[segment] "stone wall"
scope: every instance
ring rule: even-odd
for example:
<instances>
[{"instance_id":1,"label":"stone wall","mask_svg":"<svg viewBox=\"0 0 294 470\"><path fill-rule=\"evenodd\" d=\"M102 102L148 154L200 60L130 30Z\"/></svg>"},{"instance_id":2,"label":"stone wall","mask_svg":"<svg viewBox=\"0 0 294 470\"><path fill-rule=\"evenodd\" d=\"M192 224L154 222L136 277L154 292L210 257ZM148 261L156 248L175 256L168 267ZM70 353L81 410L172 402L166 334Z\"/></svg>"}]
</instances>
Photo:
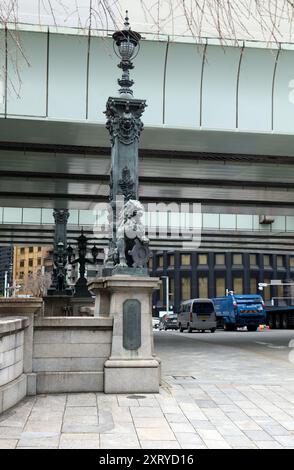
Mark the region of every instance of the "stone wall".
<instances>
[{"instance_id":1,"label":"stone wall","mask_svg":"<svg viewBox=\"0 0 294 470\"><path fill-rule=\"evenodd\" d=\"M42 300L38 299L11 299L0 299L0 413L13 406L25 396L43 393L81 392L104 391L104 364L111 354L113 318L109 317L43 317Z\"/></svg>"},{"instance_id":2,"label":"stone wall","mask_svg":"<svg viewBox=\"0 0 294 470\"><path fill-rule=\"evenodd\" d=\"M19 401L26 396L27 390L27 378L25 373L24 375L24 345L25 329L27 329L29 325L29 320L26 318L18 318L0 317L0 413L15 405Z\"/></svg>"},{"instance_id":3,"label":"stone wall","mask_svg":"<svg viewBox=\"0 0 294 470\"><path fill-rule=\"evenodd\" d=\"M34 330L33 359L33 371L35 378L36 393L86 392L104 390L104 363L110 357L112 337L112 318L94 317L41 317L35 319Z\"/></svg>"}]
</instances>

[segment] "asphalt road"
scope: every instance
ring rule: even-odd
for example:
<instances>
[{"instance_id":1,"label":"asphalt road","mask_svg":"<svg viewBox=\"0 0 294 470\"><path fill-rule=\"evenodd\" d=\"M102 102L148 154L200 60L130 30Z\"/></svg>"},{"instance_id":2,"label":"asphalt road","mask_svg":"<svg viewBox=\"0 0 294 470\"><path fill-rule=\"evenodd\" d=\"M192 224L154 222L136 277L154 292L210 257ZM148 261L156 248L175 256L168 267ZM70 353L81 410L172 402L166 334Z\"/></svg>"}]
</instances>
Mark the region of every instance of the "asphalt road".
<instances>
[{"instance_id":1,"label":"asphalt road","mask_svg":"<svg viewBox=\"0 0 294 470\"><path fill-rule=\"evenodd\" d=\"M174 376L194 376L202 379L232 381L239 379L243 382L245 380L263 382L282 380L294 380L294 353L290 357L290 353L294 348L294 330L271 330L252 332L243 331L229 332L218 330L214 333L206 332L181 333L177 331L154 331L155 352L161 358L163 374ZM292 347L288 346L293 339Z\"/></svg>"}]
</instances>

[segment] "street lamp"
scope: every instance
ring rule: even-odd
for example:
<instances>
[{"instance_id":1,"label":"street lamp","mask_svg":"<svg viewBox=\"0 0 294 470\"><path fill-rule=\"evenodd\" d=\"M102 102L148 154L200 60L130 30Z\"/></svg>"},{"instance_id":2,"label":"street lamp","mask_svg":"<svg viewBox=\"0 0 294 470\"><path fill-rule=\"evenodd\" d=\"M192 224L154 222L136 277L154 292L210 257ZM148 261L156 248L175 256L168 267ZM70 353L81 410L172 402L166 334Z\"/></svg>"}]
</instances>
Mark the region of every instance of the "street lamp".
<instances>
[{"instance_id":1,"label":"street lamp","mask_svg":"<svg viewBox=\"0 0 294 470\"><path fill-rule=\"evenodd\" d=\"M138 32L132 31L130 27L128 15L128 11L126 11L125 21L123 30L115 32L113 36L114 43L113 44L115 54L122 60L117 66L122 69L122 78L117 80L121 88L119 91L120 94L133 95L133 91L129 88L133 85L134 81L130 79L129 74L129 70L134 68L134 67L130 59L134 59L137 55L140 48L139 43L141 36Z\"/></svg>"},{"instance_id":2,"label":"street lamp","mask_svg":"<svg viewBox=\"0 0 294 470\"><path fill-rule=\"evenodd\" d=\"M169 276L161 276L161 279L166 279L166 311L168 314L169 310L169 294L170 296L169 291Z\"/></svg>"}]
</instances>

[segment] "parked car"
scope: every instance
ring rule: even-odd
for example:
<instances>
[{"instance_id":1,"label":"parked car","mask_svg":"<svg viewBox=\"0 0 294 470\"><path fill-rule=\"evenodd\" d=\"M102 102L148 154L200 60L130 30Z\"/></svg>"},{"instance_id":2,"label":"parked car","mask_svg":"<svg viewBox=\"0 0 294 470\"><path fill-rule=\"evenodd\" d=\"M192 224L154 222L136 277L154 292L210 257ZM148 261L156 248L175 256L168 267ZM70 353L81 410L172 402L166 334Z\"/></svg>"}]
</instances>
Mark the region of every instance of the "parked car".
<instances>
[{"instance_id":1,"label":"parked car","mask_svg":"<svg viewBox=\"0 0 294 470\"><path fill-rule=\"evenodd\" d=\"M215 310L214 305L211 299L205 298L200 298L196 299L192 299L182 302L178 316L178 327L181 333L186 328L190 334L195 330L199 330L203 332L206 330L210 330L213 334L216 330L217 324Z\"/></svg>"},{"instance_id":2,"label":"parked car","mask_svg":"<svg viewBox=\"0 0 294 470\"><path fill-rule=\"evenodd\" d=\"M161 318L159 328L161 330L165 330L172 329L176 330L178 329L177 318L177 314L167 314L162 317Z\"/></svg>"},{"instance_id":3,"label":"parked car","mask_svg":"<svg viewBox=\"0 0 294 470\"><path fill-rule=\"evenodd\" d=\"M152 322L153 328L158 329L159 327L160 319L157 317L152 317Z\"/></svg>"}]
</instances>

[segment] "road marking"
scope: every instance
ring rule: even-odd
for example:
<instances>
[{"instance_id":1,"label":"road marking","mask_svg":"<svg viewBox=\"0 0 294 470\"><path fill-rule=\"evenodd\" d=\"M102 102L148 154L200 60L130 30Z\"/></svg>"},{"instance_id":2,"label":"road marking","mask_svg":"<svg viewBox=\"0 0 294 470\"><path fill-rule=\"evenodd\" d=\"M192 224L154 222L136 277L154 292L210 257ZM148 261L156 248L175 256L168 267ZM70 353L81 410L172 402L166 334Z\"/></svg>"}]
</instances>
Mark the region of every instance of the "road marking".
<instances>
[{"instance_id":1,"label":"road marking","mask_svg":"<svg viewBox=\"0 0 294 470\"><path fill-rule=\"evenodd\" d=\"M258 344L265 345L269 348L274 349L284 349L288 348L288 346L278 345L272 345L274 344L263 342L257 341L254 343Z\"/></svg>"}]
</instances>

